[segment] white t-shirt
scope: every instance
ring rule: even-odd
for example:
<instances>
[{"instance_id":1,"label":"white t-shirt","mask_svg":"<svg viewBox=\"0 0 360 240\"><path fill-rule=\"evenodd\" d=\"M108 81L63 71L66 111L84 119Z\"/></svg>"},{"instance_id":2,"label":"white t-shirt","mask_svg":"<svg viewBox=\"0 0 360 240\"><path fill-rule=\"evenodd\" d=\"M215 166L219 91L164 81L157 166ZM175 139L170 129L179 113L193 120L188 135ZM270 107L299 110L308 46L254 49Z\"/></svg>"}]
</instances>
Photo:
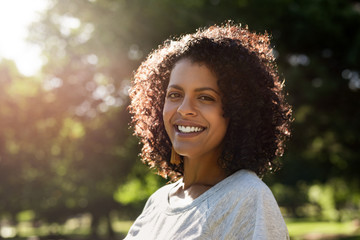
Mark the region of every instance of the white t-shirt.
<instances>
[{"instance_id":1,"label":"white t-shirt","mask_svg":"<svg viewBox=\"0 0 360 240\"><path fill-rule=\"evenodd\" d=\"M219 240L225 239L258 240L266 239L277 240L289 239L288 231L276 201L270 189L259 179L255 173L247 170L240 170L220 182L202 194L193 201L189 203L182 203L180 206L180 202L169 203L169 195L170 191L180 184L182 180L165 186L156 191L148 200L142 213L136 220L130 229L125 239L154 240L214 239Z\"/></svg>"}]
</instances>

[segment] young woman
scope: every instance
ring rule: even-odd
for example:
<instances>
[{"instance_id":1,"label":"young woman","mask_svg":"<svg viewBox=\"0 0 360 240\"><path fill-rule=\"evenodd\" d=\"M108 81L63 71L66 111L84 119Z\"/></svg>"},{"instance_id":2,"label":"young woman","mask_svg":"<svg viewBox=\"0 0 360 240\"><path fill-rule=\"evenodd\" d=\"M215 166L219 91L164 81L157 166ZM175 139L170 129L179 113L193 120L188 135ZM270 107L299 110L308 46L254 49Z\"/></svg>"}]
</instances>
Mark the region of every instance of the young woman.
<instances>
[{"instance_id":1,"label":"young woman","mask_svg":"<svg viewBox=\"0 0 360 240\"><path fill-rule=\"evenodd\" d=\"M270 190L260 179L265 173L277 170L279 165L276 159L283 154L283 143L289 135L289 123L291 119L291 109L284 99L282 82L279 78L268 36L252 33L246 28L229 23L222 26L213 26L182 37L176 40L168 40L149 55L136 72L130 93L131 101L130 110L135 131L143 143L142 158L150 167L156 168L161 176L172 179L174 183L162 187L149 198L142 213L136 220L125 239L272 239L280 240L289 238L286 226L277 204Z\"/></svg>"}]
</instances>

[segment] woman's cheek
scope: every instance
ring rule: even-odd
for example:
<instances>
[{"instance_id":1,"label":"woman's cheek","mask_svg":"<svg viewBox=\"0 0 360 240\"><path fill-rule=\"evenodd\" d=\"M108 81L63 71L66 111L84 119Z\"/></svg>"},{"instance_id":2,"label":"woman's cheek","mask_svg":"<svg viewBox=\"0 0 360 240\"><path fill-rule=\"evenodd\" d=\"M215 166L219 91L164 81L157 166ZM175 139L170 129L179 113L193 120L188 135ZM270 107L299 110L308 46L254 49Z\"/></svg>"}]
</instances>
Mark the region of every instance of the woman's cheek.
<instances>
[{"instance_id":1,"label":"woman's cheek","mask_svg":"<svg viewBox=\"0 0 360 240\"><path fill-rule=\"evenodd\" d=\"M165 101L163 112L163 122L164 120L165 129L169 136L171 135L170 132L170 131L172 127L171 120L174 111L172 105L171 107L171 103L166 103Z\"/></svg>"}]
</instances>

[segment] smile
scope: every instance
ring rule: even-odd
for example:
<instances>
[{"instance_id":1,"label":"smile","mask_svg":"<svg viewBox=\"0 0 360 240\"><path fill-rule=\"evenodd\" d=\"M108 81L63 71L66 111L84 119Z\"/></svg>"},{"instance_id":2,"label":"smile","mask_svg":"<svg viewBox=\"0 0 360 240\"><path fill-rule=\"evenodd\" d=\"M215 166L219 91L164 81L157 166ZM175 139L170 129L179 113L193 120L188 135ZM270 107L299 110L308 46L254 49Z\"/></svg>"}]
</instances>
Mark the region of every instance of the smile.
<instances>
[{"instance_id":1,"label":"smile","mask_svg":"<svg viewBox=\"0 0 360 240\"><path fill-rule=\"evenodd\" d=\"M176 125L176 129L180 132L185 133L191 133L200 132L204 130L206 128L201 127L189 126Z\"/></svg>"}]
</instances>

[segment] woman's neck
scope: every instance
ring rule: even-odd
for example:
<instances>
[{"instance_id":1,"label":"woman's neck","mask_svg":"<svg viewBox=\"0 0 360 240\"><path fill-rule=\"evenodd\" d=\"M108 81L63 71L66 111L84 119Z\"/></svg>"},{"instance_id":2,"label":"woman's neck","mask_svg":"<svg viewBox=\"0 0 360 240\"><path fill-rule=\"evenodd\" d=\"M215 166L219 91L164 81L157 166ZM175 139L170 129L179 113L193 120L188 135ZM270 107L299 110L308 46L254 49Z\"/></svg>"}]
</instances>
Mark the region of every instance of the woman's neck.
<instances>
[{"instance_id":1,"label":"woman's neck","mask_svg":"<svg viewBox=\"0 0 360 240\"><path fill-rule=\"evenodd\" d=\"M194 185L199 185L209 187L213 186L222 180L227 177L225 170L219 166L218 161L219 156L215 155L207 158L197 159L193 159L186 157L184 159L184 178L183 176L184 190L185 190Z\"/></svg>"},{"instance_id":2,"label":"woman's neck","mask_svg":"<svg viewBox=\"0 0 360 240\"><path fill-rule=\"evenodd\" d=\"M192 201L208 190L213 186L222 180L227 177L225 170L221 168L218 164L218 160L219 156L213 155L210 157L192 158L184 157L184 175L182 184L169 195L171 203L182 202L190 202Z\"/></svg>"}]
</instances>

